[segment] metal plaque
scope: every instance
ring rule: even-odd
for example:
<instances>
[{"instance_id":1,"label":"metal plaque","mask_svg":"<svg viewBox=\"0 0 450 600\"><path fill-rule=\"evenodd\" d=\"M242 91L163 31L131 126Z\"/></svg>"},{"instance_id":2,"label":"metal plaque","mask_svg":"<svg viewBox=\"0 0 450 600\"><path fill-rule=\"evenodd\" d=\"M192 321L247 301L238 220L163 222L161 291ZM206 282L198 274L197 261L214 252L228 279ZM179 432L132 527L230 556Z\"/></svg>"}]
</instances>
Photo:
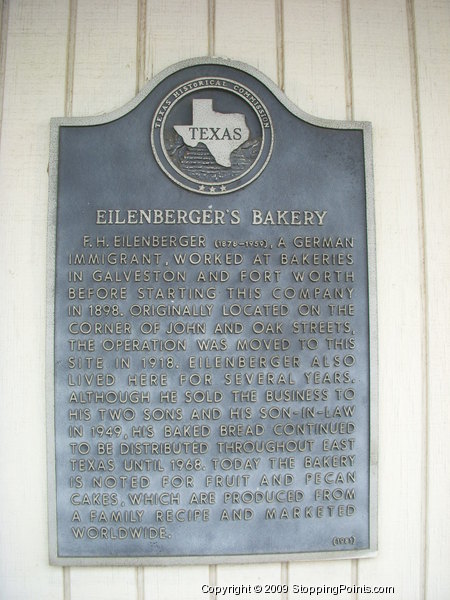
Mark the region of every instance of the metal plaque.
<instances>
[{"instance_id":1,"label":"metal plaque","mask_svg":"<svg viewBox=\"0 0 450 600\"><path fill-rule=\"evenodd\" d=\"M127 106L106 116L52 119L49 216L48 413L50 552L52 564L69 565L206 563L370 556L376 549L376 380L374 234L370 123L329 121L304 114L269 80L249 66L227 60L203 59L184 62L161 73Z\"/></svg>"}]
</instances>

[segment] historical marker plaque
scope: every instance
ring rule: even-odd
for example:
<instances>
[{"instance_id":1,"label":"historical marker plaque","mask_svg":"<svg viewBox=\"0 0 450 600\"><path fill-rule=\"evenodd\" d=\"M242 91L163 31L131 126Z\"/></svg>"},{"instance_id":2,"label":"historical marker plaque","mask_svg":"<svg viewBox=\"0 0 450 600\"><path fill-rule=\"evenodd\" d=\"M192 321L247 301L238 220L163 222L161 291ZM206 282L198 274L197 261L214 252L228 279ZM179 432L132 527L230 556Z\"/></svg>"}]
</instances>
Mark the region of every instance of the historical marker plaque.
<instances>
[{"instance_id":1,"label":"historical marker plaque","mask_svg":"<svg viewBox=\"0 0 450 600\"><path fill-rule=\"evenodd\" d=\"M179 64L160 75L129 105L113 114L90 118L53 119L52 130L49 234L49 329L48 333L49 473L51 561L57 564L162 564L368 555L376 549L376 475L374 243L370 124L326 121L302 113L265 77L243 64L206 59Z\"/></svg>"}]
</instances>

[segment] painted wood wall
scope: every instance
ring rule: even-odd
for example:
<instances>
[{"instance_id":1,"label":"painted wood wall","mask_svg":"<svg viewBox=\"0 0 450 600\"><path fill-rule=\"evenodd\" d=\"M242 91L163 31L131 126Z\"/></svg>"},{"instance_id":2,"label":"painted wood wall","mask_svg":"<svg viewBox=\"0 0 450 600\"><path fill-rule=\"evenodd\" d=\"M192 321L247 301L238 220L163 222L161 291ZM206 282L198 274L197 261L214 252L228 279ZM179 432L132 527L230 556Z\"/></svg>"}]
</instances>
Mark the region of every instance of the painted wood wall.
<instances>
[{"instance_id":1,"label":"painted wood wall","mask_svg":"<svg viewBox=\"0 0 450 600\"><path fill-rule=\"evenodd\" d=\"M1 13L0 84L1 135L0 158L1 247L0 278L1 387L0 404L0 599L10 600L210 600L201 590L202 585L281 583L313 585L366 585L395 586L395 593L375 596L400 600L444 600L450 598L449 463L450 452L448 371L449 355L449 253L450 27L450 0L2 0ZM379 312L379 555L373 559L260 565L145 568L62 568L49 566L47 557L45 400L44 393L47 176L50 116L91 115L110 111L129 101L152 75L179 60L206 54L244 60L272 78L305 111L323 118L369 120L373 122ZM282 594L241 596L280 599L307 597ZM351 592L338 597L352 600L372 597ZM319 598L336 598L331 592Z\"/></svg>"}]
</instances>

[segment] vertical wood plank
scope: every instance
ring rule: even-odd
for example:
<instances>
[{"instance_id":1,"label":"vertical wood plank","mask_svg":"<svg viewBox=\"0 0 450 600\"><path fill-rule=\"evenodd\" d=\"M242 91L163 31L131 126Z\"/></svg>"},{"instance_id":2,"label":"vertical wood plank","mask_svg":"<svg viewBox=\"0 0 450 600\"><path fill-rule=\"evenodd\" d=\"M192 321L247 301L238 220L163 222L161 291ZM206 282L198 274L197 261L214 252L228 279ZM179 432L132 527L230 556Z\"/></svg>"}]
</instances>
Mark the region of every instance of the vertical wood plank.
<instances>
[{"instance_id":1,"label":"vertical wood plank","mask_svg":"<svg viewBox=\"0 0 450 600\"><path fill-rule=\"evenodd\" d=\"M201 598L209 600L209 595L202 592L202 586L209 584L208 566L203 566L198 566L155 567L147 567L144 569L145 577L145 600L172 600L179 598L185 600L197 600Z\"/></svg>"},{"instance_id":2,"label":"vertical wood plank","mask_svg":"<svg viewBox=\"0 0 450 600\"><path fill-rule=\"evenodd\" d=\"M346 77L344 60L342 9L341 0L284 0L284 9L285 69L286 75L285 90L287 95L301 108L309 114L331 119L346 119L346 108L345 85Z\"/></svg>"},{"instance_id":3,"label":"vertical wood plank","mask_svg":"<svg viewBox=\"0 0 450 600\"><path fill-rule=\"evenodd\" d=\"M248 0L244 2L237 0L216 0L215 29L215 55L243 61L257 68L273 80L277 82L277 53L275 0Z\"/></svg>"},{"instance_id":4,"label":"vertical wood plank","mask_svg":"<svg viewBox=\"0 0 450 600\"><path fill-rule=\"evenodd\" d=\"M359 0L350 2L350 16L352 32L354 118L371 120L373 124L378 283L379 347L379 448L379 556L375 559L359 562L359 583L370 585L394 585L397 597L412 599L421 598L421 524L423 472L421 445L424 421L422 383L424 373L422 359L423 327L421 308L421 271L419 247L419 221L414 144L413 93L411 78L406 3L402 0L385 0L374 3L369 0Z\"/></svg>"},{"instance_id":5,"label":"vertical wood plank","mask_svg":"<svg viewBox=\"0 0 450 600\"><path fill-rule=\"evenodd\" d=\"M169 3L165 0L148 0L147 17L146 71L148 80L165 68L177 62L195 57L208 55L208 0L173 0Z\"/></svg>"},{"instance_id":6,"label":"vertical wood plank","mask_svg":"<svg viewBox=\"0 0 450 600\"><path fill-rule=\"evenodd\" d=\"M0 421L0 485L2 492L0 518L1 543L0 548L0 596L9 600L28 598L43 600L64 598L62 569L48 566L47 506L46 482L47 478L44 361L45 352L47 171L49 144L49 118L55 114L63 114L64 103L68 6L66 1L15 0L3 8L2 17L6 19L8 11L7 40L2 40L2 50L6 50L2 133L0 157L0 246L3 259L0 263L0 292L2 300L0 350L1 357L0 394L2 405L2 417Z\"/></svg>"},{"instance_id":7,"label":"vertical wood plank","mask_svg":"<svg viewBox=\"0 0 450 600\"><path fill-rule=\"evenodd\" d=\"M276 8L274 0L250 0L243 2L236 0L216 0L215 23L215 55L243 61L257 68L276 82L278 71L277 56L276 15ZM218 565L216 569L216 584L222 586L242 585L249 586L266 583L281 584L281 567L279 563L262 565L252 564L226 565ZM241 595L244 598L254 598L254 593ZM280 594L271 594L274 600L280 598ZM224 596L227 600L233 598L232 594ZM264 593L260 597L267 597Z\"/></svg>"},{"instance_id":8,"label":"vertical wood plank","mask_svg":"<svg viewBox=\"0 0 450 600\"><path fill-rule=\"evenodd\" d=\"M137 569L130 567L84 567L80 568L70 567L70 589L71 591L70 600L137 600L138 596Z\"/></svg>"},{"instance_id":9,"label":"vertical wood plank","mask_svg":"<svg viewBox=\"0 0 450 600\"><path fill-rule=\"evenodd\" d=\"M105 1L76 0L76 27L75 54L73 58L73 84L72 111L73 116L98 114L108 112L123 105L135 95L137 76L136 54L137 40L137 0L111 0ZM70 568L70 577L71 600L122 600L126 598L132 600L138 597L138 583L136 568L92 568Z\"/></svg>"},{"instance_id":10,"label":"vertical wood plank","mask_svg":"<svg viewBox=\"0 0 450 600\"><path fill-rule=\"evenodd\" d=\"M73 93L73 116L93 115L108 112L123 105L135 95L137 74L136 69L137 23L137 0L111 0L105 1L77 0L76 36Z\"/></svg>"},{"instance_id":11,"label":"vertical wood plank","mask_svg":"<svg viewBox=\"0 0 450 600\"><path fill-rule=\"evenodd\" d=\"M223 587L242 586L242 593L238 596L244 600L255 600L255 598L261 598L267 600L281 600L282 596L281 592L265 592L265 585L280 585L282 582L280 563L268 563L266 564L256 564L222 565L217 567L217 585ZM236 593L231 593L221 594L220 598L226 600L236 600ZM258 585L262 587L262 592L256 593L254 589Z\"/></svg>"},{"instance_id":12,"label":"vertical wood plank","mask_svg":"<svg viewBox=\"0 0 450 600\"><path fill-rule=\"evenodd\" d=\"M285 68L285 92L302 110L323 118L346 119L346 74L344 60L344 43L341 0L323 0L319 2L312 0L284 0L284 46ZM320 562L298 562L289 564L289 580L291 584L296 583L308 586L333 586L342 584L351 585L354 581L352 561L347 560ZM328 600L334 597L331 592L322 596ZM344 594L342 598L352 598L351 595Z\"/></svg>"},{"instance_id":13,"label":"vertical wood plank","mask_svg":"<svg viewBox=\"0 0 450 600\"><path fill-rule=\"evenodd\" d=\"M450 172L448 166L450 127L449 109L450 103L450 6L449 2L417 0L411 4L415 7L415 27L417 50L420 131L422 147L425 257L427 300L428 346L428 406L427 457L428 463L426 533L424 562L426 570L424 583L426 598L444 598L450 588L450 573L448 567L450 552L450 522L446 515L450 486L448 470L450 414L447 387L450 357L448 342L450 335L450 323L448 317L448 299L450 295L450 252L448 230L450 219L449 201L450 183Z\"/></svg>"},{"instance_id":14,"label":"vertical wood plank","mask_svg":"<svg viewBox=\"0 0 450 600\"><path fill-rule=\"evenodd\" d=\"M169 3L164 0L148 0L147 6L146 39L146 78L149 79L168 66L185 59L208 55L208 0L173 0ZM170 567L145 567L144 572L145 591L144 596L145 600L171 600L175 598L194 600L202 597L209 598L201 592L201 586L209 583L209 567L204 566Z\"/></svg>"}]
</instances>

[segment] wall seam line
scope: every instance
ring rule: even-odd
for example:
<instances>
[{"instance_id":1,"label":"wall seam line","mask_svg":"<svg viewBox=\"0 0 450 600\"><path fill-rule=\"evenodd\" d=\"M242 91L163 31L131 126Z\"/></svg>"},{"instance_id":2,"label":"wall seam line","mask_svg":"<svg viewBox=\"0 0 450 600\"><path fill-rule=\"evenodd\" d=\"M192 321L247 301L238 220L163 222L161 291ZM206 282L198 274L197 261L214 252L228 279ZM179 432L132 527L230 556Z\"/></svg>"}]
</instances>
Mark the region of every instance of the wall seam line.
<instances>
[{"instance_id":1,"label":"wall seam line","mask_svg":"<svg viewBox=\"0 0 450 600\"><path fill-rule=\"evenodd\" d=\"M70 571L70 567L62 567L63 571L63 594L64 600L71 600L71 588Z\"/></svg>"},{"instance_id":2,"label":"wall seam line","mask_svg":"<svg viewBox=\"0 0 450 600\"><path fill-rule=\"evenodd\" d=\"M284 0L275 0L275 26L276 48L277 80L278 87L284 91L285 89L285 61L284 46L285 42L284 35ZM280 562L280 580L282 585L286 585L288 591L289 579L289 562ZM289 596L289 591L285 592L281 592L280 600L288 600Z\"/></svg>"},{"instance_id":3,"label":"wall seam line","mask_svg":"<svg viewBox=\"0 0 450 600\"><path fill-rule=\"evenodd\" d=\"M285 89L285 55L284 48L285 44L284 27L284 0L275 0L275 19L276 53L277 75L277 82L280 89L284 91ZM280 565L280 576L281 584L287 586L287 591L289 588L289 562L282 562ZM288 600L289 596L289 592L281 592L280 600Z\"/></svg>"},{"instance_id":4,"label":"wall seam line","mask_svg":"<svg viewBox=\"0 0 450 600\"><path fill-rule=\"evenodd\" d=\"M352 53L351 19L350 12L350 0L342 0L341 8L342 12L343 51L344 59L345 97L345 103L346 119L354 121L354 105L353 82ZM359 562L357 558L350 561L350 573L352 585L356 587L359 581ZM358 593L356 590L352 595L353 600L358 600Z\"/></svg>"},{"instance_id":5,"label":"wall seam line","mask_svg":"<svg viewBox=\"0 0 450 600\"><path fill-rule=\"evenodd\" d=\"M285 61L284 46L285 42L284 35L284 0L275 0L275 26L276 48L277 80L278 87L284 91L285 89ZM289 586L289 562L280 562L280 580L282 585ZM289 596L289 592L281 591L280 600L288 600Z\"/></svg>"},{"instance_id":6,"label":"wall seam line","mask_svg":"<svg viewBox=\"0 0 450 600\"><path fill-rule=\"evenodd\" d=\"M146 48L147 26L147 0L137 0L137 20L136 43L136 94L138 94L145 84L146 79L145 75L146 69ZM136 582L137 600L145 600L145 574L144 567L138 566L135 571L136 577Z\"/></svg>"},{"instance_id":7,"label":"wall seam line","mask_svg":"<svg viewBox=\"0 0 450 600\"><path fill-rule=\"evenodd\" d=\"M209 583L210 589L215 589L215 588L217 584L217 565L213 564L215 565L209 565ZM217 594L213 591L211 591L209 595L210 599L211 600L217 600Z\"/></svg>"},{"instance_id":8,"label":"wall seam line","mask_svg":"<svg viewBox=\"0 0 450 600\"><path fill-rule=\"evenodd\" d=\"M343 38L344 63L345 83L346 120L354 120L354 109L353 86L352 56L351 45L351 30L350 7L349 0L342 0L342 16Z\"/></svg>"},{"instance_id":9,"label":"wall seam line","mask_svg":"<svg viewBox=\"0 0 450 600\"><path fill-rule=\"evenodd\" d=\"M1 38L0 47L0 144L1 140L3 117L4 94L6 71L7 46L9 17L9 0L2 0L1 5L1 25L0 34Z\"/></svg>"},{"instance_id":10,"label":"wall seam line","mask_svg":"<svg viewBox=\"0 0 450 600\"><path fill-rule=\"evenodd\" d=\"M66 52L66 76L65 97L64 114L69 117L72 116L73 108L73 97L74 75L75 54L76 32L77 10L77 0L69 0L69 15L68 32Z\"/></svg>"},{"instance_id":11,"label":"wall seam line","mask_svg":"<svg viewBox=\"0 0 450 600\"><path fill-rule=\"evenodd\" d=\"M277 74L278 85L284 92L285 88L285 62L284 47L285 43L284 36L284 0L275 0L275 7L276 31Z\"/></svg>"},{"instance_id":12,"label":"wall seam line","mask_svg":"<svg viewBox=\"0 0 450 600\"><path fill-rule=\"evenodd\" d=\"M74 75L76 33L77 11L77 0L69 0L69 8L66 51L66 76L65 87L64 110L65 116L72 116L73 108L73 97ZM71 600L71 572L70 567L63 567L63 588L64 600Z\"/></svg>"},{"instance_id":13,"label":"wall seam line","mask_svg":"<svg viewBox=\"0 0 450 600\"><path fill-rule=\"evenodd\" d=\"M422 365L424 372L422 388L422 412L423 418L422 447L422 494L421 555L420 595L423 600L427 599L428 557L428 500L429 478L429 457L428 453L429 441L429 315L427 269L427 259L426 220L423 175L423 153L422 130L420 107L420 93L418 73L418 62L414 0L406 0L406 13L407 19L410 62L411 91L416 171L416 193L418 209L418 226L419 258L421 267L420 280L422 323Z\"/></svg>"},{"instance_id":14,"label":"wall seam line","mask_svg":"<svg viewBox=\"0 0 450 600\"><path fill-rule=\"evenodd\" d=\"M285 85L285 71L284 48L284 0L275 0L275 30L277 61L277 80L278 86L284 93ZM280 565L280 576L281 584L286 586L287 592L281 592L280 600L288 600L289 596L289 562L282 562Z\"/></svg>"},{"instance_id":15,"label":"wall seam line","mask_svg":"<svg viewBox=\"0 0 450 600\"><path fill-rule=\"evenodd\" d=\"M216 16L216 4L215 0L207 0L207 28L208 42L207 46L208 56L210 57L214 56L215 52ZM217 564L210 564L208 568L209 582L210 588L215 588L217 581ZM217 596L215 592L210 592L210 600L216 600Z\"/></svg>"},{"instance_id":16,"label":"wall seam line","mask_svg":"<svg viewBox=\"0 0 450 600\"><path fill-rule=\"evenodd\" d=\"M215 54L215 29L216 9L216 5L215 0L208 0L208 56L213 57Z\"/></svg>"},{"instance_id":17,"label":"wall seam line","mask_svg":"<svg viewBox=\"0 0 450 600\"><path fill-rule=\"evenodd\" d=\"M280 595L280 600L289 600L289 562L281 562L280 565L280 581L282 586L286 586L286 591L282 591Z\"/></svg>"},{"instance_id":18,"label":"wall seam line","mask_svg":"<svg viewBox=\"0 0 450 600\"><path fill-rule=\"evenodd\" d=\"M141 90L144 85L146 80L145 76L146 62L146 38L147 30L146 32L147 10L147 0L138 0L137 9L137 33L136 56L136 94Z\"/></svg>"},{"instance_id":19,"label":"wall seam line","mask_svg":"<svg viewBox=\"0 0 450 600\"><path fill-rule=\"evenodd\" d=\"M137 596L137 600L144 600L145 598L145 583L144 568L143 566L140 566L136 567L136 578Z\"/></svg>"}]
</instances>

